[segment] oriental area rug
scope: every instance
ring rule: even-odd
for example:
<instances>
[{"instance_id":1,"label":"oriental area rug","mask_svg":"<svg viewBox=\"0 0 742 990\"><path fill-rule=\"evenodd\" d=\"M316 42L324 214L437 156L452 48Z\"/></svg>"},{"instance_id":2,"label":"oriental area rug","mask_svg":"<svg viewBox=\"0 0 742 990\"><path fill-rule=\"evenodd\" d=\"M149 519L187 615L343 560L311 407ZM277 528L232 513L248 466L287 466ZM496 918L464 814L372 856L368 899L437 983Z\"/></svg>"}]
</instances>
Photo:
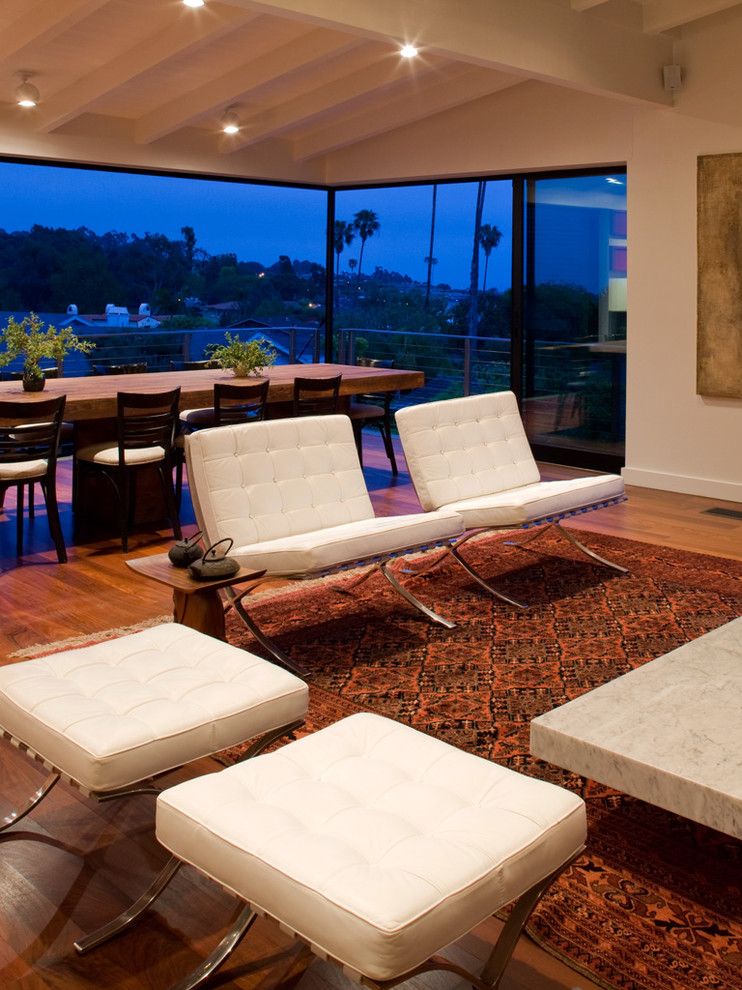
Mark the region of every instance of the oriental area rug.
<instances>
[{"instance_id":1,"label":"oriental area rug","mask_svg":"<svg viewBox=\"0 0 742 990\"><path fill-rule=\"evenodd\" d=\"M369 580L354 599L331 590L340 579L303 591L257 601L250 608L257 621L306 672L311 688L310 731L362 709L391 717L483 757L572 789L583 795L588 807L588 850L544 898L528 929L538 943L598 984L617 990L731 990L742 987L742 842L535 759L529 755L529 720L742 615L742 563L587 533L580 538L599 553L630 568L626 577L594 565L551 532L534 545L538 552L516 551L491 538L467 545L466 554L485 577L498 577L497 588L530 605L527 611L513 609L480 592L463 571L448 563L411 586L424 602L458 623L451 632L418 620L379 574ZM227 621L230 642L255 650L255 643L236 617Z\"/></svg>"},{"instance_id":2,"label":"oriental area rug","mask_svg":"<svg viewBox=\"0 0 742 990\"><path fill-rule=\"evenodd\" d=\"M595 565L551 532L535 543L532 552L510 548L490 536L466 546L467 558L505 593L530 604L526 611L515 610L480 591L464 572L449 562L411 586L424 602L458 623L450 632L419 619L378 574L360 587L356 597L338 594L341 577L255 598L249 607L258 622L305 671L310 687L309 732L359 710L375 711L513 769L563 785L584 796L588 810L587 852L552 886L530 921L529 933L540 945L600 986L614 990L736 990L742 987L742 843L529 756L530 719L700 636L742 614L742 562L588 533L578 534L589 547L631 569L625 577ZM239 619L230 612L227 625L230 643L261 653ZM26 657L123 633L123 629L22 653ZM229 751L220 757L228 764L237 754Z\"/></svg>"}]
</instances>

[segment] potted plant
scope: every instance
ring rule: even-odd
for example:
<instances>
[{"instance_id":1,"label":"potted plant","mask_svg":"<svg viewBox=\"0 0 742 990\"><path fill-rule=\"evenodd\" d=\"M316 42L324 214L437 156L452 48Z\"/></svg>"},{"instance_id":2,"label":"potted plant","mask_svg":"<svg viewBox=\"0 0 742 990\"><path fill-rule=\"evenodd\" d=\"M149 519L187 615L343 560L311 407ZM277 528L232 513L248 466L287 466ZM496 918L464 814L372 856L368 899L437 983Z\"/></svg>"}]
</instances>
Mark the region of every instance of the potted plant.
<instances>
[{"instance_id":1,"label":"potted plant","mask_svg":"<svg viewBox=\"0 0 742 990\"><path fill-rule=\"evenodd\" d=\"M206 354L222 368L233 370L235 377L244 378L254 375L259 377L265 367L272 366L276 362L277 352L266 339L260 337L250 341L241 341L238 336L225 332L225 344L214 344L206 348Z\"/></svg>"},{"instance_id":2,"label":"potted plant","mask_svg":"<svg viewBox=\"0 0 742 990\"><path fill-rule=\"evenodd\" d=\"M4 350L0 350L0 367L6 366L19 357L23 357L23 388L27 391L41 391L45 384L45 376L40 364L41 359L45 358L53 360L60 366L66 354L74 350L84 353L89 353L96 347L93 342L80 339L69 326L57 328L50 324L44 329L43 323L35 313L31 313L19 322L13 316L9 317L6 325L0 334L0 345L4 345Z\"/></svg>"}]
</instances>

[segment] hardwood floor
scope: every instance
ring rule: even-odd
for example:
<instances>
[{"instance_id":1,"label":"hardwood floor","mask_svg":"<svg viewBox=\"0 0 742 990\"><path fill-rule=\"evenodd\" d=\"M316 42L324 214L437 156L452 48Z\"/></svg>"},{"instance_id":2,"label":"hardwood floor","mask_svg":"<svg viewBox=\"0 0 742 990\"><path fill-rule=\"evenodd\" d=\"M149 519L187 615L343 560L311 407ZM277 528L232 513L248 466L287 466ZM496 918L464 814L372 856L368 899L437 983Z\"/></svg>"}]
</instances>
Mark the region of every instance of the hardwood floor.
<instances>
[{"instance_id":1,"label":"hardwood floor","mask_svg":"<svg viewBox=\"0 0 742 990\"><path fill-rule=\"evenodd\" d=\"M24 990L78 990L107 987L117 990L150 990L169 987L201 961L228 928L236 913L235 899L188 868L181 871L153 911L131 932L81 959L70 950L75 938L113 916L146 886L165 857L152 835L153 798L141 797L99 805L62 784L22 823L0 838L0 988ZM60 464L59 494L70 563L57 565L41 503L25 531L27 553L20 564L15 559L14 499L9 492L0 524L0 657L30 646L135 623L170 612L169 590L140 579L125 566L118 538L75 543L72 532L69 462ZM578 528L742 559L742 520L706 514L710 507L740 507L686 495L632 489L628 503L578 518ZM233 956L214 986L261 990L298 985L303 990L343 990L352 986L335 967L317 961L307 970L311 958L270 923L262 920ZM594 985L523 938L503 983L503 990L595 990ZM367 479L378 514L420 511L407 474L391 479L381 444L367 442ZM38 786L44 771L3 742L0 746L0 817ZM461 957L484 957L500 926L492 919L462 941L452 950ZM131 556L162 551L170 541L169 533L140 531L131 538ZM207 759L168 776L169 782L219 769L215 761ZM420 990L454 987L454 977L431 975L414 980ZM560 478L581 474L572 469L543 465L544 478ZM195 528L189 504L183 506L187 532Z\"/></svg>"}]
</instances>

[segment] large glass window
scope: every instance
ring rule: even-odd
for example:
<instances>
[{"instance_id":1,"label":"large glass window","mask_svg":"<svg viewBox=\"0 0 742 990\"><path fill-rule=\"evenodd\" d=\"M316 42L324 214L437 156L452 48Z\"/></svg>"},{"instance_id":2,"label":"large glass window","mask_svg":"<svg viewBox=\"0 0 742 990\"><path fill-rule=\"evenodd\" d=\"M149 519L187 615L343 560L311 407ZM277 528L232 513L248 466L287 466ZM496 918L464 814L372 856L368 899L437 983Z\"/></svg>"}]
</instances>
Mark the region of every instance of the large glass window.
<instances>
[{"instance_id":1,"label":"large glass window","mask_svg":"<svg viewBox=\"0 0 742 990\"><path fill-rule=\"evenodd\" d=\"M417 402L510 387L511 262L512 242L512 182L506 179L344 190L336 193L334 326L339 359L352 362L371 360L394 361L398 367L414 367L426 371L426 386L404 401Z\"/></svg>"},{"instance_id":2,"label":"large glass window","mask_svg":"<svg viewBox=\"0 0 742 990\"><path fill-rule=\"evenodd\" d=\"M33 311L54 325L71 324L78 334L97 342L91 357L72 353L65 362L65 374L86 374L96 366L145 361L149 370L162 370L203 357L207 344L223 340L226 327L244 337L263 335L275 342L281 362L311 359L323 352L327 194L322 190L125 172L6 162L0 163L0 326L12 315L19 319Z\"/></svg>"},{"instance_id":3,"label":"large glass window","mask_svg":"<svg viewBox=\"0 0 742 990\"><path fill-rule=\"evenodd\" d=\"M551 448L583 455L623 456L625 428L626 337L626 176L620 173L612 174L530 179L526 182L523 407L528 437L541 453Z\"/></svg>"}]
</instances>

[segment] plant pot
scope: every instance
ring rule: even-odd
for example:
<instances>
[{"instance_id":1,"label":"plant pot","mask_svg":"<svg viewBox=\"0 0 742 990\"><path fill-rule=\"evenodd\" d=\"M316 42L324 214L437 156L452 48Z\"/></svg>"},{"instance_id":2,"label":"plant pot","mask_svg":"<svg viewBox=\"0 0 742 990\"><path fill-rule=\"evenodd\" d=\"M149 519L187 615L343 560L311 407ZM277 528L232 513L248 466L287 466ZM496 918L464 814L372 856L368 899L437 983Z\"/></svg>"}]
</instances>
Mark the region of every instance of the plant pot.
<instances>
[{"instance_id":1,"label":"plant pot","mask_svg":"<svg viewBox=\"0 0 742 990\"><path fill-rule=\"evenodd\" d=\"M40 376L32 376L24 374L22 380L23 391L38 392L43 390L45 386L46 380L43 374Z\"/></svg>"}]
</instances>

